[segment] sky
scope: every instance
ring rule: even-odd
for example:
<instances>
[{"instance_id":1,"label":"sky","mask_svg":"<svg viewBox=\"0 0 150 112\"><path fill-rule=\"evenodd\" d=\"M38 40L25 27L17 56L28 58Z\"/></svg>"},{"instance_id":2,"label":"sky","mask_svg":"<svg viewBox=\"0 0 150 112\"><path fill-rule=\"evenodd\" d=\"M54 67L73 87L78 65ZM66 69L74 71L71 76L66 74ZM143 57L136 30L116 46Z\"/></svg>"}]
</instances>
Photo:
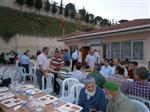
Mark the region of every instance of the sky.
<instances>
[{"instance_id":1,"label":"sky","mask_svg":"<svg viewBox=\"0 0 150 112\"><path fill-rule=\"evenodd\" d=\"M83 7L90 13L94 14L96 16L100 16L104 18L110 19L111 20L113 19L117 21L117 20L126 19L130 20L144 18L150 18L150 0L63 0L64 5L68 4L66 3L71 3L75 4L77 10L80 9L84 8ZM58 3L59 6L60 0L49 0L50 2L53 1L59 2Z\"/></svg>"}]
</instances>

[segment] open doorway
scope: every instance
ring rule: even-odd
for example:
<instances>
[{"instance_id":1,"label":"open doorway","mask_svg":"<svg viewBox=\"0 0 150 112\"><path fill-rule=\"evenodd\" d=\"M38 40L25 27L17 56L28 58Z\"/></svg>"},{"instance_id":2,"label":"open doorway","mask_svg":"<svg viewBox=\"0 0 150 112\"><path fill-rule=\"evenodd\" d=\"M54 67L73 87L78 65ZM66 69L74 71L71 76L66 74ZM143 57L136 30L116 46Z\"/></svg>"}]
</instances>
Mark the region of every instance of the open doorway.
<instances>
[{"instance_id":1,"label":"open doorway","mask_svg":"<svg viewBox=\"0 0 150 112\"><path fill-rule=\"evenodd\" d=\"M84 65L85 64L85 60L86 56L88 53L90 49L90 47L89 46L85 46L83 47L82 48L82 64Z\"/></svg>"}]
</instances>

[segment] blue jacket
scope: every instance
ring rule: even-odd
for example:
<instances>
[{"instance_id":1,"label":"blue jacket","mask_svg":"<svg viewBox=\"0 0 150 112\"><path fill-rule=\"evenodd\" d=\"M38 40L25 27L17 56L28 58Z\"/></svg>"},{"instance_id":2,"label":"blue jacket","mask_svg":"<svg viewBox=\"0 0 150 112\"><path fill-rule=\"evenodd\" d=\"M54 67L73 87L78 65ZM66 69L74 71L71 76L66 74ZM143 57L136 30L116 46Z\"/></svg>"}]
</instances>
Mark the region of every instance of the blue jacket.
<instances>
[{"instance_id":1,"label":"blue jacket","mask_svg":"<svg viewBox=\"0 0 150 112\"><path fill-rule=\"evenodd\" d=\"M98 87L96 87L96 91L94 96L92 96L88 101L87 96L87 94L85 92L85 88L82 89L80 93L78 104L79 106L83 107L83 108L82 112L89 112L89 109L92 108L97 110L98 111L106 112L107 105L106 102L105 95L102 89Z\"/></svg>"}]
</instances>

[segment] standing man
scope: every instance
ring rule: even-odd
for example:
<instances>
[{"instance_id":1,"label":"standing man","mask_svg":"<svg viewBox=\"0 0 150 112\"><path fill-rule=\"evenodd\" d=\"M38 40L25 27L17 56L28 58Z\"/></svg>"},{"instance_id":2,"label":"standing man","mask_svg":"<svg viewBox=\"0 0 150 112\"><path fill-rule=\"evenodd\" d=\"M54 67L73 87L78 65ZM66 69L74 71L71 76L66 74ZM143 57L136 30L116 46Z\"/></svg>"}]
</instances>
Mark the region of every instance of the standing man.
<instances>
[{"instance_id":1,"label":"standing man","mask_svg":"<svg viewBox=\"0 0 150 112\"><path fill-rule=\"evenodd\" d=\"M65 64L66 61L70 61L70 57L68 51L68 49L64 49L64 51L63 58Z\"/></svg>"},{"instance_id":2,"label":"standing man","mask_svg":"<svg viewBox=\"0 0 150 112\"><path fill-rule=\"evenodd\" d=\"M100 63L100 55L97 49L95 49L96 62L99 63Z\"/></svg>"},{"instance_id":3,"label":"standing man","mask_svg":"<svg viewBox=\"0 0 150 112\"><path fill-rule=\"evenodd\" d=\"M43 47L42 51L40 55L38 55L37 60L37 64L36 69L37 67L36 72L37 78L40 90L41 88L42 90L42 76L46 73L44 72L49 70L49 62L47 57L49 50L49 48L47 47Z\"/></svg>"},{"instance_id":4,"label":"standing man","mask_svg":"<svg viewBox=\"0 0 150 112\"><path fill-rule=\"evenodd\" d=\"M24 53L20 58L20 65L25 68L27 74L28 72L29 74L29 66L31 63L29 56L29 52L31 51L28 50L25 52Z\"/></svg>"},{"instance_id":5,"label":"standing man","mask_svg":"<svg viewBox=\"0 0 150 112\"><path fill-rule=\"evenodd\" d=\"M71 59L72 57L72 66L71 71L73 71L74 67L78 61L79 55L78 51L76 49L72 54Z\"/></svg>"},{"instance_id":6,"label":"standing man","mask_svg":"<svg viewBox=\"0 0 150 112\"><path fill-rule=\"evenodd\" d=\"M60 70L63 65L63 60L58 48L56 48L53 57L52 55L52 59L50 65L52 69L52 71L51 71L54 75L54 85L53 89L54 87L54 92L58 95L60 90L60 86L57 81L56 79L58 78L58 74Z\"/></svg>"},{"instance_id":7,"label":"standing man","mask_svg":"<svg viewBox=\"0 0 150 112\"><path fill-rule=\"evenodd\" d=\"M85 60L86 64L86 65L91 66L89 67L93 69L96 62L95 50L94 49L90 49L90 51L88 55L87 55Z\"/></svg>"}]
</instances>

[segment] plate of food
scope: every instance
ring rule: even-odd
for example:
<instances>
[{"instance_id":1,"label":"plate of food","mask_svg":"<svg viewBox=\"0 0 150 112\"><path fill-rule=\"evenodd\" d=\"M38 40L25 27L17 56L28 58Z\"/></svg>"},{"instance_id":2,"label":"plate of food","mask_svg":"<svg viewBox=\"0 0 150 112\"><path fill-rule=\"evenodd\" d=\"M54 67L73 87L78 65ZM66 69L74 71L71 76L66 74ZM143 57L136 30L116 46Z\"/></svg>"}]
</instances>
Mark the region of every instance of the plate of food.
<instances>
[{"instance_id":1,"label":"plate of food","mask_svg":"<svg viewBox=\"0 0 150 112\"><path fill-rule=\"evenodd\" d=\"M28 90L29 89L34 88L34 86L30 84L25 84L27 85L22 85L22 89L24 90Z\"/></svg>"},{"instance_id":2,"label":"plate of food","mask_svg":"<svg viewBox=\"0 0 150 112\"><path fill-rule=\"evenodd\" d=\"M8 98L10 98L16 95L12 94L14 93L8 92L3 92L5 93L0 93L0 100L4 100Z\"/></svg>"},{"instance_id":3,"label":"plate of food","mask_svg":"<svg viewBox=\"0 0 150 112\"><path fill-rule=\"evenodd\" d=\"M45 104L49 104L57 100L58 100L58 98L50 95L46 95L44 96L43 96L39 98L38 98L41 102Z\"/></svg>"},{"instance_id":4,"label":"plate of food","mask_svg":"<svg viewBox=\"0 0 150 112\"><path fill-rule=\"evenodd\" d=\"M7 107L11 107L21 104L21 100L18 98L12 98L5 100L0 103L4 105Z\"/></svg>"},{"instance_id":5,"label":"plate of food","mask_svg":"<svg viewBox=\"0 0 150 112\"><path fill-rule=\"evenodd\" d=\"M31 93L33 95L39 93L43 92L42 91L36 88L34 88L26 90L26 93Z\"/></svg>"},{"instance_id":6,"label":"plate of food","mask_svg":"<svg viewBox=\"0 0 150 112\"><path fill-rule=\"evenodd\" d=\"M0 92L4 92L10 90L6 87L0 87Z\"/></svg>"},{"instance_id":7,"label":"plate of food","mask_svg":"<svg viewBox=\"0 0 150 112\"><path fill-rule=\"evenodd\" d=\"M59 112L80 112L83 108L77 105L70 103L66 103L68 104L63 105L60 107L58 109Z\"/></svg>"}]
</instances>

